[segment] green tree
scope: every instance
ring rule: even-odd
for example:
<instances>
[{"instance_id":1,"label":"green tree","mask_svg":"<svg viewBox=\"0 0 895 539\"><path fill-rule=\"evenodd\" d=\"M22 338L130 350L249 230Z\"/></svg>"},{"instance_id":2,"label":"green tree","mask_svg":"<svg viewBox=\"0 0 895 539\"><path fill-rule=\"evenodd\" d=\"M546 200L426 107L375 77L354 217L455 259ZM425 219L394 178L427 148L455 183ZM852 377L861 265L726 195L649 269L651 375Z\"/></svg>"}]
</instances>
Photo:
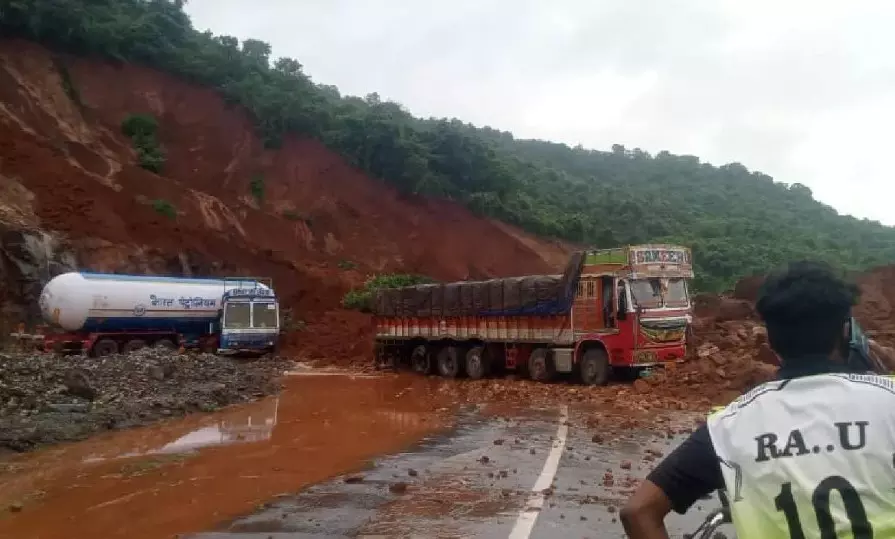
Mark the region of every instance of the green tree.
<instances>
[{"instance_id":1,"label":"green tree","mask_svg":"<svg viewBox=\"0 0 895 539\"><path fill-rule=\"evenodd\" d=\"M154 117L147 115L135 114L127 117L122 123L122 132L131 139L138 156L138 162L142 168L157 173L161 173L165 160L164 152L156 137L158 126Z\"/></svg>"},{"instance_id":2,"label":"green tree","mask_svg":"<svg viewBox=\"0 0 895 539\"><path fill-rule=\"evenodd\" d=\"M454 118L415 118L402 107L373 92L364 97L342 96L336 87L313 83L297 60L279 57L271 63L271 48L266 42L195 31L183 9L183 0L8 0L0 4L0 35L33 39L57 50L143 64L216 89L227 102L241 105L251 115L266 146L277 147L286 132L316 138L370 175L389 181L403 192L453 199L486 216L495 217L537 233L603 248L628 243L671 241L693 246L698 286L704 290L724 290L739 276L762 271L788 260L808 257L829 261L851 270L895 261L895 229L841 215L813 199L810 189L800 184L786 185L737 163L716 167L700 161L698 157L648 152L615 144L606 152L535 140L522 140L492 127L478 128ZM148 152L141 164L161 170L164 154Z\"/></svg>"}]
</instances>

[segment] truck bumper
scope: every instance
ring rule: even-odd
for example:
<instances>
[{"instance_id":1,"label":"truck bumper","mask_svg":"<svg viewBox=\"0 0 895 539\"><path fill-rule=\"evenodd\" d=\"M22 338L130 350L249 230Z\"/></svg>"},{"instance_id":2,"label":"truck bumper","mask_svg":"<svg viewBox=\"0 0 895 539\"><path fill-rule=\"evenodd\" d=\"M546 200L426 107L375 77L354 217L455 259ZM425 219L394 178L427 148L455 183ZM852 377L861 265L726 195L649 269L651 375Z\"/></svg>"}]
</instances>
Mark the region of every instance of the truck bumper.
<instances>
[{"instance_id":1,"label":"truck bumper","mask_svg":"<svg viewBox=\"0 0 895 539\"><path fill-rule=\"evenodd\" d=\"M686 348L683 344L670 346L634 349L627 358L631 362L625 365L626 362L619 362L616 366L647 367L671 363L678 363L684 361L686 352Z\"/></svg>"},{"instance_id":2,"label":"truck bumper","mask_svg":"<svg viewBox=\"0 0 895 539\"><path fill-rule=\"evenodd\" d=\"M278 334L272 333L264 333L244 332L242 333L225 333L221 335L217 345L217 353L220 355L254 355L258 356L275 351L279 342Z\"/></svg>"}]
</instances>

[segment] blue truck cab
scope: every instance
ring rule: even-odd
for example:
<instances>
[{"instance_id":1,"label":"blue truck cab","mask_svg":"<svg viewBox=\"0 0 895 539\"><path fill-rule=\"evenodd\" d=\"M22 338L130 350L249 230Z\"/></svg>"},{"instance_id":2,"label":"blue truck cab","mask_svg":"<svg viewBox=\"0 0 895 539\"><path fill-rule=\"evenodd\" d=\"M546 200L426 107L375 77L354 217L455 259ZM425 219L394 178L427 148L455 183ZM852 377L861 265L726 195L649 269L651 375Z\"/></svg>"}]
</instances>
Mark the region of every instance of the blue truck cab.
<instances>
[{"instance_id":1,"label":"blue truck cab","mask_svg":"<svg viewBox=\"0 0 895 539\"><path fill-rule=\"evenodd\" d=\"M279 305L272 288L255 285L247 288L239 287L227 289L222 298L222 310L220 324L219 354L243 354L262 355L276 351L280 330Z\"/></svg>"}]
</instances>

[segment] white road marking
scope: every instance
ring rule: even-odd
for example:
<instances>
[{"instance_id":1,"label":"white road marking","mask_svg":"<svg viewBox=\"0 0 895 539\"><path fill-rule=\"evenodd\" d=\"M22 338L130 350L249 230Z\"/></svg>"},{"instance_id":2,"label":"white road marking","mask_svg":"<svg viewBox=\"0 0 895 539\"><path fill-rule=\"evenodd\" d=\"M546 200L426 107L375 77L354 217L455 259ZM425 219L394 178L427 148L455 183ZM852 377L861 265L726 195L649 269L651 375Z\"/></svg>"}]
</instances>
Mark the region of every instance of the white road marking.
<instances>
[{"instance_id":1,"label":"white road marking","mask_svg":"<svg viewBox=\"0 0 895 539\"><path fill-rule=\"evenodd\" d=\"M544 490L550 487L555 477L566 442L568 431L568 405L560 405L560 422L557 432L555 441L548 455L541 473L532 489L532 494L525 507L520 513L512 530L509 535L509 539L525 539L529 538L545 501Z\"/></svg>"}]
</instances>

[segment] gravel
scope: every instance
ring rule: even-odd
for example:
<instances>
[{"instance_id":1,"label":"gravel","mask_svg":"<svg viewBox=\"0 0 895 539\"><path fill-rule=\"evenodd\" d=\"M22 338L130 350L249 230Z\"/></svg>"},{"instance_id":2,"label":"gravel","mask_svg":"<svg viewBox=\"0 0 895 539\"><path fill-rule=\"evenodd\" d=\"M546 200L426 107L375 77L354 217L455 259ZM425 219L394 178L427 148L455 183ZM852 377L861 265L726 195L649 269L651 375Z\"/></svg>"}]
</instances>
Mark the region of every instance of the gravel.
<instances>
[{"instance_id":1,"label":"gravel","mask_svg":"<svg viewBox=\"0 0 895 539\"><path fill-rule=\"evenodd\" d=\"M278 358L247 360L221 357L209 354L180 355L161 350L145 349L131 354L96 358L77 356L62 357L46 354L0 354L0 450L27 451L49 444L83 439L99 431L133 427L194 412L210 412L227 405L249 401L278 392L280 375L291 366L291 361Z\"/></svg>"}]
</instances>

